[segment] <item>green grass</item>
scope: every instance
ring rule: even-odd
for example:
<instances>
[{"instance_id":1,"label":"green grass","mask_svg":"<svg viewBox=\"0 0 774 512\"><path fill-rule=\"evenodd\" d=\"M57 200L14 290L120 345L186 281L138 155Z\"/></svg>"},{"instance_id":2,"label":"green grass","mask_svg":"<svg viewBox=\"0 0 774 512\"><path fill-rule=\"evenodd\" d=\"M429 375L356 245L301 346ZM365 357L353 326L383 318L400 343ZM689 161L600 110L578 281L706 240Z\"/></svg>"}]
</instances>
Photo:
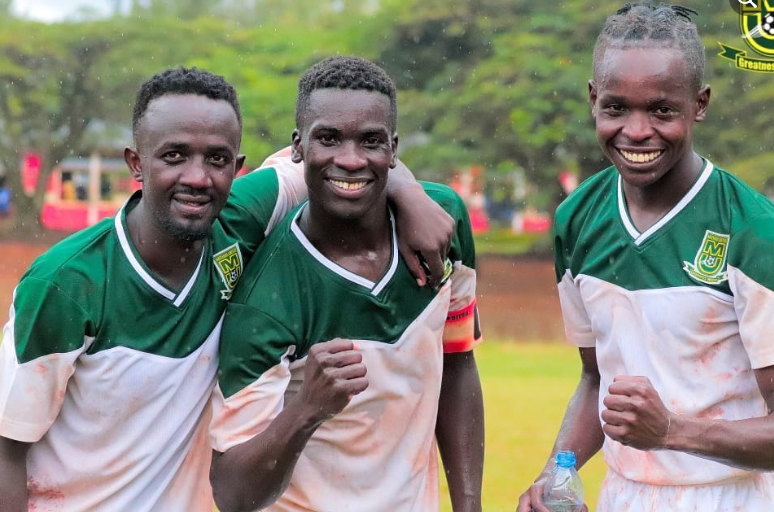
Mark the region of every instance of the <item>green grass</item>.
<instances>
[{"instance_id":1,"label":"green grass","mask_svg":"<svg viewBox=\"0 0 774 512\"><path fill-rule=\"evenodd\" d=\"M477 254L503 255L514 255L523 254L530 250L536 242L546 235L529 233L515 234L508 228L496 228L494 227L487 232L474 235L475 245Z\"/></svg>"},{"instance_id":2,"label":"green grass","mask_svg":"<svg viewBox=\"0 0 774 512\"><path fill-rule=\"evenodd\" d=\"M489 340L475 351L481 377L485 402L486 428L486 443L483 491L483 509L487 512L511 512L515 510L519 495L526 490L542 468L551 449L567 403L576 386L580 370L580 362L576 350L565 344L551 344L496 342ZM599 453L581 471L589 510L594 510L598 493L605 471L605 465ZM442 512L451 512L447 488L444 481L441 488Z\"/></svg>"}]
</instances>

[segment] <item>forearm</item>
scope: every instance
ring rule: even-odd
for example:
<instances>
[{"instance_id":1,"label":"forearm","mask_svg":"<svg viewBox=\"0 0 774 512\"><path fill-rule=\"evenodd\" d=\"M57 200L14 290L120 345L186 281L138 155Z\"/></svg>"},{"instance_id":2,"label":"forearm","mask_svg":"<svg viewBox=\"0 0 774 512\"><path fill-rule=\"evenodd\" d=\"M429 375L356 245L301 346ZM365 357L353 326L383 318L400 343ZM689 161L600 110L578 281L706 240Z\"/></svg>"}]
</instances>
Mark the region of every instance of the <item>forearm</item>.
<instances>
[{"instance_id":1,"label":"forearm","mask_svg":"<svg viewBox=\"0 0 774 512\"><path fill-rule=\"evenodd\" d=\"M408 206L410 208L417 197L425 196L424 189L417 181L411 172L402 162L398 160L396 167L392 169L388 175L387 186L387 194L388 198L399 210Z\"/></svg>"},{"instance_id":2,"label":"forearm","mask_svg":"<svg viewBox=\"0 0 774 512\"><path fill-rule=\"evenodd\" d=\"M273 503L286 490L299 457L309 439L321 422L315 419L301 403L291 401L270 424L267 429L250 440L232 448L221 454L214 454L210 477L216 504L221 512L230 512L260 510Z\"/></svg>"},{"instance_id":3,"label":"forearm","mask_svg":"<svg viewBox=\"0 0 774 512\"><path fill-rule=\"evenodd\" d=\"M665 448L684 452L732 466L744 469L770 471L774 470L774 413L767 416L734 421L702 419L683 415L672 415Z\"/></svg>"},{"instance_id":4,"label":"forearm","mask_svg":"<svg viewBox=\"0 0 774 512\"><path fill-rule=\"evenodd\" d=\"M26 512L28 507L26 456L29 446L28 444L15 441L0 437L0 512Z\"/></svg>"},{"instance_id":5,"label":"forearm","mask_svg":"<svg viewBox=\"0 0 774 512\"><path fill-rule=\"evenodd\" d=\"M574 394L568 404L554 447L541 476L549 473L554 466L553 461L557 452L569 450L575 452L578 468L582 467L589 459L601 449L604 440L604 436L599 417L599 373L584 371Z\"/></svg>"},{"instance_id":6,"label":"forearm","mask_svg":"<svg viewBox=\"0 0 774 512\"><path fill-rule=\"evenodd\" d=\"M448 483L453 512L481 512L481 496L484 450L484 421L483 402L480 381L473 352L466 353L446 355L444 361L444 373L440 395L436 436Z\"/></svg>"}]
</instances>

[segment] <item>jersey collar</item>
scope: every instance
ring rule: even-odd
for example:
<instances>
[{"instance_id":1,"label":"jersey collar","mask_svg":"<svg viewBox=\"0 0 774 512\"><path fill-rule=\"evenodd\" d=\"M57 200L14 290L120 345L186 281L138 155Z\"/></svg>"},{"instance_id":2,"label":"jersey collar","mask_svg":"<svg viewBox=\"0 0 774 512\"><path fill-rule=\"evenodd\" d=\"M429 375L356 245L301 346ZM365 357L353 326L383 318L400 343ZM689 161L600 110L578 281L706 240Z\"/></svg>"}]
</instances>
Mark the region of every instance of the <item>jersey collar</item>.
<instances>
[{"instance_id":1,"label":"jersey collar","mask_svg":"<svg viewBox=\"0 0 774 512\"><path fill-rule=\"evenodd\" d=\"M619 173L617 184L617 196L619 215L626 230L632 238L635 245L639 246L643 243L650 237L657 232L689 204L702 188L709 178L714 168L713 164L708 160L705 159L705 165L699 176L689 190L678 203L659 220L644 232L640 233L632 221L629 215L623 191L622 179Z\"/></svg>"},{"instance_id":2,"label":"jersey collar","mask_svg":"<svg viewBox=\"0 0 774 512\"><path fill-rule=\"evenodd\" d=\"M152 289L157 293L173 303L174 307L179 307L190 293L200 272L206 251L203 250L196 268L182 290L178 293L171 290L165 285L153 277L150 270L145 265L135 247L129 235L128 226L126 220L127 206L130 211L141 198L141 191L137 191L128 199L116 214L114 220L115 229L123 252L131 266L140 278Z\"/></svg>"},{"instance_id":3,"label":"jersey collar","mask_svg":"<svg viewBox=\"0 0 774 512\"><path fill-rule=\"evenodd\" d=\"M291 231L310 255L330 270L345 279L366 288L370 290L371 295L375 296L379 294L394 276L398 266L399 255L398 250L394 216L391 210L389 211L391 244L391 260L387 270L377 283L356 274L342 267L325 256L318 250L314 246L305 235L298 224L298 220L306 205L303 207L298 209L290 225Z\"/></svg>"}]
</instances>

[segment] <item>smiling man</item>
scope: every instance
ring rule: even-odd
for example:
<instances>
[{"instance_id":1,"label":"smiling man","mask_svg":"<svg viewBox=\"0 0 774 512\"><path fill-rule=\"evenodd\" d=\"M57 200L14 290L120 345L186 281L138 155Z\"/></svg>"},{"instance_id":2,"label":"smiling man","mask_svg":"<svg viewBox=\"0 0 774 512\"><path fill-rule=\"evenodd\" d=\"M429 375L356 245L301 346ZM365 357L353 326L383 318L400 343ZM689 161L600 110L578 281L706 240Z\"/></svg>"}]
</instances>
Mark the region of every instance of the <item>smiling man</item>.
<instances>
[{"instance_id":1,"label":"smiling man","mask_svg":"<svg viewBox=\"0 0 774 512\"><path fill-rule=\"evenodd\" d=\"M310 200L291 213L269 238L246 269L242 282L227 310L221 335L219 383L214 394L211 434L215 451L211 479L217 504L223 512L243 510L342 512L438 512L438 475L436 441L445 465L454 512L479 512L483 457L483 409L480 384L472 349L479 341L475 294L474 250L469 220L461 199L448 187L425 183L427 193L450 213L457 223L443 282L439 290L417 288L397 250L393 217L385 197L385 185L397 152L395 87L384 71L368 61L352 57L335 57L318 63L301 78L291 159L304 164Z\"/></svg>"},{"instance_id":2,"label":"smiling man","mask_svg":"<svg viewBox=\"0 0 774 512\"><path fill-rule=\"evenodd\" d=\"M704 48L688 9L669 5L629 4L608 19L596 43L589 97L599 143L613 166L588 179L558 208L555 227L556 274L568 342L579 347L583 368L580 382L568 408L553 451L574 450L580 466L601 448L609 468L598 502L598 512L612 512L772 510L774 497L774 343L774 207L767 199L693 151L693 125L706 119L711 87L703 84ZM550 462L533 486L521 496L518 512L547 512L541 496Z\"/></svg>"},{"instance_id":3,"label":"smiling man","mask_svg":"<svg viewBox=\"0 0 774 512\"><path fill-rule=\"evenodd\" d=\"M116 215L65 239L36 260L18 284L0 348L0 511L57 510L72 512L212 512L214 506L208 478L211 452L207 439L210 394L216 378L219 328L223 312L247 261L272 227L307 193L301 173L292 169L265 169L231 182L245 160L240 154L241 116L236 92L223 78L199 69L169 69L151 78L139 89L133 115L134 148L125 148L125 160L134 179L142 183L142 190L131 197ZM428 222L432 233L453 220L410 179L406 186L393 187L401 212L414 211L404 232L409 237L419 234L423 244L445 238L437 233L423 237ZM435 258L426 252L426 260L442 262L443 248ZM434 272L440 277L442 264Z\"/></svg>"}]
</instances>

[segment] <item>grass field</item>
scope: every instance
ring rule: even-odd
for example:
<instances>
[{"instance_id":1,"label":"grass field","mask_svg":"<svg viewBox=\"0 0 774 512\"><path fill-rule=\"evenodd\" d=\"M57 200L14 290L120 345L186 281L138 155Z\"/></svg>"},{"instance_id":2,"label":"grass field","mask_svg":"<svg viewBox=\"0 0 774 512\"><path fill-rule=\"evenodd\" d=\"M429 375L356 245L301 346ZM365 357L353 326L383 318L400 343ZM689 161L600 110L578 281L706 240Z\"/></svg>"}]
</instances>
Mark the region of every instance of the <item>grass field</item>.
<instances>
[{"instance_id":1,"label":"grass field","mask_svg":"<svg viewBox=\"0 0 774 512\"><path fill-rule=\"evenodd\" d=\"M483 511L488 512L514 512L519 496L530 484L543 466L550 451L566 405L577 383L580 369L580 362L576 350L564 344L497 342L488 339L476 352L484 394L486 413L486 444L483 492ZM594 510L598 493L605 471L604 463L599 453L582 469L581 474L590 510ZM442 511L451 512L446 486L441 491Z\"/></svg>"}]
</instances>

